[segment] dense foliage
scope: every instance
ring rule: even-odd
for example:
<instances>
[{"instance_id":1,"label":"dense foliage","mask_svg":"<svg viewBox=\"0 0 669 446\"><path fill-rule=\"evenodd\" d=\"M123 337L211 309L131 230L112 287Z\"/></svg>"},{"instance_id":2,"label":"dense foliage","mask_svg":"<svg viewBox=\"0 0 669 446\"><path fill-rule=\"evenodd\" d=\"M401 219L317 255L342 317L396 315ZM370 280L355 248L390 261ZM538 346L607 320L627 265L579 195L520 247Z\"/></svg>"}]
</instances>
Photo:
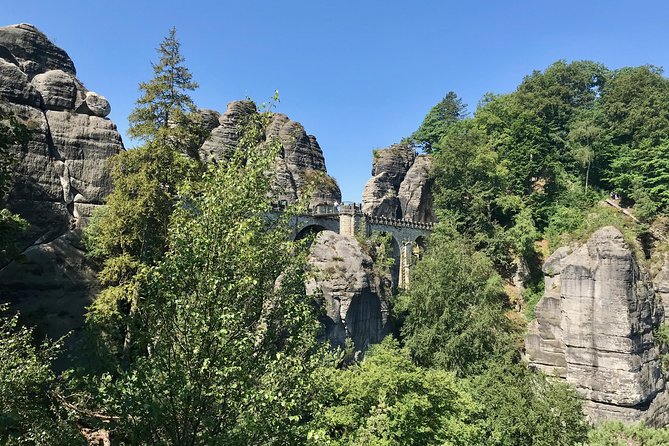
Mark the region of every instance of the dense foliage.
<instances>
[{"instance_id":1,"label":"dense foliage","mask_svg":"<svg viewBox=\"0 0 669 446\"><path fill-rule=\"evenodd\" d=\"M543 237L553 247L606 223L626 227L625 219L596 205L602 197L615 190L638 217L648 221L669 211L669 83L658 68L647 66L612 71L592 61L560 62L526 77L513 94L485 96L471 118L456 93L450 92L427 114L419 129L404 141L433 154L434 198L440 221L412 273L410 289L403 290L393 303L399 330L361 356L327 351L319 342L316 303L305 291L307 243L289 241L290 209L281 218L270 217L272 173L279 146L266 138L269 113L256 113L238 131L241 138L234 153L216 165L202 166L196 152L206 134L188 92L196 89L173 28L160 46L153 79L140 85L142 94L130 119L130 134L144 144L109 161L114 190L86 230L86 246L100 268L101 290L87 317L96 344L91 356L99 363L56 376L49 364L56 348L51 344L35 344L31 329L21 328L16 317L0 319L0 442L10 444L79 444L84 430L109 433L115 444L216 445L477 445L516 446L666 444L666 431L610 423L592 431L584 418L580 400L572 388L529 369L521 359L523 319L512 305L505 286L520 263L536 267L540 257L534 242ZM21 127L0 121L0 201L4 196L11 168L8 147L19 142ZM379 236L361 241L384 276L396 270L390 238ZM4 229L23 224L3 209L0 219L1 261L9 256L8 244L15 237ZM307 189L332 188L317 172L307 172ZM526 290L535 297L542 291L531 275Z\"/></svg>"},{"instance_id":2,"label":"dense foliage","mask_svg":"<svg viewBox=\"0 0 669 446\"><path fill-rule=\"evenodd\" d=\"M197 87L184 63L174 28L159 46L160 61L153 65L155 78L139 86L144 93L130 117L130 135L145 141L144 145L112 157L108 162L114 187L113 191L107 198L105 207L96 212L86 231L85 243L91 255L102 265L99 276L103 289L91 308L88 316L91 330L98 332L96 354L112 364L119 361L126 364L134 353L133 336L134 315L139 304L138 289L146 278L147 269L161 260L166 249L168 227L178 199L177 192L180 187L196 178L201 172L198 161L186 155L193 153L192 148L206 135L198 123L194 105L188 93Z\"/></svg>"},{"instance_id":3,"label":"dense foliage","mask_svg":"<svg viewBox=\"0 0 669 446\"><path fill-rule=\"evenodd\" d=\"M4 265L9 261L17 257L20 250L18 239L21 234L28 226L27 222L19 216L6 209L5 204L10 186L13 169L17 161L11 148L24 142L30 137L28 128L11 115L7 116L0 111L0 231L0 265Z\"/></svg>"},{"instance_id":4,"label":"dense foliage","mask_svg":"<svg viewBox=\"0 0 669 446\"><path fill-rule=\"evenodd\" d=\"M504 312L505 297L501 278L494 270L490 261L482 254L474 251L471 245L449 226L441 224L431 236L429 248L423 260L416 265L412 272L411 288L401 295L396 307L397 313L405 315L402 330L402 337L406 346L411 350L418 364L425 366L442 368L453 371L462 376L480 372L492 360L499 360L514 350L513 332L515 328Z\"/></svg>"},{"instance_id":5,"label":"dense foliage","mask_svg":"<svg viewBox=\"0 0 669 446\"><path fill-rule=\"evenodd\" d=\"M0 445L68 445L85 444L76 427L69 422L67 411L57 396L58 382L50 364L58 349L58 344L48 343L34 345L33 330L20 326L18 316L8 317L4 306L0 306L0 363Z\"/></svg>"}]
</instances>

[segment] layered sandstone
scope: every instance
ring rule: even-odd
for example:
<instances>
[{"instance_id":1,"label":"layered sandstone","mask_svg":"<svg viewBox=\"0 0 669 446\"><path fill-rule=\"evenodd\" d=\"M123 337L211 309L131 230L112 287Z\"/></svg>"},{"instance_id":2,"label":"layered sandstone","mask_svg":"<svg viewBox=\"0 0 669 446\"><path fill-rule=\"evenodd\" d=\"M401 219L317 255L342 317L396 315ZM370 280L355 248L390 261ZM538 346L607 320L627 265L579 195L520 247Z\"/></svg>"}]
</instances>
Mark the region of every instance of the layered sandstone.
<instances>
[{"instance_id":1,"label":"layered sandstone","mask_svg":"<svg viewBox=\"0 0 669 446\"><path fill-rule=\"evenodd\" d=\"M300 123L293 121L283 114L273 113L264 135L264 141L279 141L280 149L275 164L275 178L273 189L278 200L285 200L289 203L293 203L308 193L310 205L341 203L341 192L335 180L328 175L322 150L315 137L307 134L304 128ZM225 113L219 117L217 126L213 128L210 135L200 149L200 156L204 161L218 162L227 159L238 146L244 126L252 115L258 113L255 105L251 100L230 102Z\"/></svg>"},{"instance_id":2,"label":"layered sandstone","mask_svg":"<svg viewBox=\"0 0 669 446\"><path fill-rule=\"evenodd\" d=\"M374 151L372 173L372 177L365 186L363 193L363 212L376 216L398 219L406 219L419 222L431 222L435 221L430 173L431 159L429 155L417 155L414 149L406 144L395 144L388 148Z\"/></svg>"},{"instance_id":3,"label":"layered sandstone","mask_svg":"<svg viewBox=\"0 0 669 446\"><path fill-rule=\"evenodd\" d=\"M109 157L124 150L121 138L114 123L105 117L110 113L110 105L104 97L87 90L77 77L74 64L65 51L57 47L32 25L20 24L0 28L0 108L5 115L13 115L30 130L30 138L25 144L13 148L16 159L12 185L6 206L30 222L29 230L22 241L24 250L21 260L2 266L0 273L0 292L3 301L8 301L42 332L54 337L58 337L82 325L85 306L90 303L95 291L95 275L88 263L81 245L81 228L85 221L111 191L111 182L105 163Z\"/></svg>"},{"instance_id":4,"label":"layered sandstone","mask_svg":"<svg viewBox=\"0 0 669 446\"><path fill-rule=\"evenodd\" d=\"M574 385L576 389L585 399L585 410L593 421L616 419L627 421L645 420L654 424L658 410L648 410L666 385L660 368L658 348L655 343L653 332L664 319L664 311L657 301L649 275L638 263L619 230L613 227L604 227L593 234L585 244L571 248L560 248L546 262L543 269L545 276L545 294L536 307L536 320L530 324L526 341L526 349L532 364L550 375L557 375Z\"/></svg>"},{"instance_id":5,"label":"layered sandstone","mask_svg":"<svg viewBox=\"0 0 669 446\"><path fill-rule=\"evenodd\" d=\"M341 235L331 231L324 231L319 233L311 248L309 260L311 276L307 283L307 293L319 296L325 311L322 319L324 324L326 337L333 346L344 347L347 337L352 340L356 351L365 351L371 345L379 342L391 332L392 324L390 302L392 284L389 275L379 273L375 268L371 257L366 253L355 238Z\"/></svg>"}]
</instances>

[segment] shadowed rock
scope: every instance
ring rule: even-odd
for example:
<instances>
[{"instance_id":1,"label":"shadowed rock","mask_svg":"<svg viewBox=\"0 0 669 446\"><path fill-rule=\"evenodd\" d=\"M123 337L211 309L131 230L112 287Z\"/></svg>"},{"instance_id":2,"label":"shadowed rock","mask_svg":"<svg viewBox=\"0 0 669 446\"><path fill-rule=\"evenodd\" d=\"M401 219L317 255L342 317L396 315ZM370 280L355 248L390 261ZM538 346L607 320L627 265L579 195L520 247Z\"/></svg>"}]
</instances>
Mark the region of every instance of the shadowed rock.
<instances>
[{"instance_id":1,"label":"shadowed rock","mask_svg":"<svg viewBox=\"0 0 669 446\"><path fill-rule=\"evenodd\" d=\"M325 327L325 335L332 346L343 347L347 338L353 339L356 351L364 351L371 345L379 342L391 332L390 301L390 291L391 285L389 277L383 277L375 270L371 257L364 252L355 238L341 235L331 231L323 231L318 235L311 248L309 260L312 277L307 283L307 292L321 297L325 313L323 320Z\"/></svg>"},{"instance_id":2,"label":"shadowed rock","mask_svg":"<svg viewBox=\"0 0 669 446\"><path fill-rule=\"evenodd\" d=\"M30 138L25 144L12 148L16 161L6 207L25 218L31 225L21 241L24 247L23 259L3 266L0 272L0 293L3 301L9 301L14 309L20 310L27 323L37 326L39 334L56 338L82 326L85 308L92 300L97 288L95 274L89 265L81 245L81 230L95 208L100 205L111 191L111 182L105 163L109 157L124 150L121 138L114 123L105 118L111 108L105 98L87 91L75 75L74 65L65 52L53 44L33 26L23 24L0 28L0 109L5 113L12 114L31 131Z\"/></svg>"}]
</instances>

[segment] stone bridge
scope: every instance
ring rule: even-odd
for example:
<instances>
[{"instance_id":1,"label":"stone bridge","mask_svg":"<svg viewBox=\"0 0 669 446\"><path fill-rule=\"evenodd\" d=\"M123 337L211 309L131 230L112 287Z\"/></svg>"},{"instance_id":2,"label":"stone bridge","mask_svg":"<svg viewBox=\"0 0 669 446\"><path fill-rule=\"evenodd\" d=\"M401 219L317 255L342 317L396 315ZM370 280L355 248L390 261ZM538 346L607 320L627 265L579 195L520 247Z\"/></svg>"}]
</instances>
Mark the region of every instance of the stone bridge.
<instances>
[{"instance_id":1,"label":"stone bridge","mask_svg":"<svg viewBox=\"0 0 669 446\"><path fill-rule=\"evenodd\" d=\"M374 233L386 233L392 235L393 251L395 265L392 272L394 284L400 288L408 288L410 280L410 270L417 259L421 257L426 245L427 238L433 230L433 224L374 216L362 212L362 205L354 203L337 206L327 205L320 205L313 208L309 214L305 214L294 217L291 223L293 230L293 238L297 239L326 230L334 231L340 234L352 237L358 235L370 236Z\"/></svg>"}]
</instances>

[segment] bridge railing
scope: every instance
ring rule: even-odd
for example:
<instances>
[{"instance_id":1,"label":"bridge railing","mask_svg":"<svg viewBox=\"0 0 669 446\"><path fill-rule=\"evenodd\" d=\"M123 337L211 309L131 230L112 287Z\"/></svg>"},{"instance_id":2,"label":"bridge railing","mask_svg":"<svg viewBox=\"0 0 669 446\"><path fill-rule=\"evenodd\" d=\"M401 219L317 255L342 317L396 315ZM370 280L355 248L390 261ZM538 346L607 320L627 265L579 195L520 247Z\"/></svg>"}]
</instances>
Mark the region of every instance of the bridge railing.
<instances>
[{"instance_id":1,"label":"bridge railing","mask_svg":"<svg viewBox=\"0 0 669 446\"><path fill-rule=\"evenodd\" d=\"M434 223L419 222L411 220L405 219L394 219L386 217L379 216L375 216L368 214L364 214L367 220L367 223L372 224L384 225L388 226L403 227L414 229L432 230L434 226Z\"/></svg>"},{"instance_id":2,"label":"bridge railing","mask_svg":"<svg viewBox=\"0 0 669 446\"><path fill-rule=\"evenodd\" d=\"M374 224L425 230L433 230L434 223L419 222L406 219L396 219L380 216L375 216L367 213L363 213L362 208L362 204L351 202L345 202L341 204L319 204L308 209L308 213L313 216L337 216L341 214L352 215L356 214L364 217L367 223ZM288 205L287 200L283 200L272 204L273 211L280 211L285 210Z\"/></svg>"}]
</instances>

